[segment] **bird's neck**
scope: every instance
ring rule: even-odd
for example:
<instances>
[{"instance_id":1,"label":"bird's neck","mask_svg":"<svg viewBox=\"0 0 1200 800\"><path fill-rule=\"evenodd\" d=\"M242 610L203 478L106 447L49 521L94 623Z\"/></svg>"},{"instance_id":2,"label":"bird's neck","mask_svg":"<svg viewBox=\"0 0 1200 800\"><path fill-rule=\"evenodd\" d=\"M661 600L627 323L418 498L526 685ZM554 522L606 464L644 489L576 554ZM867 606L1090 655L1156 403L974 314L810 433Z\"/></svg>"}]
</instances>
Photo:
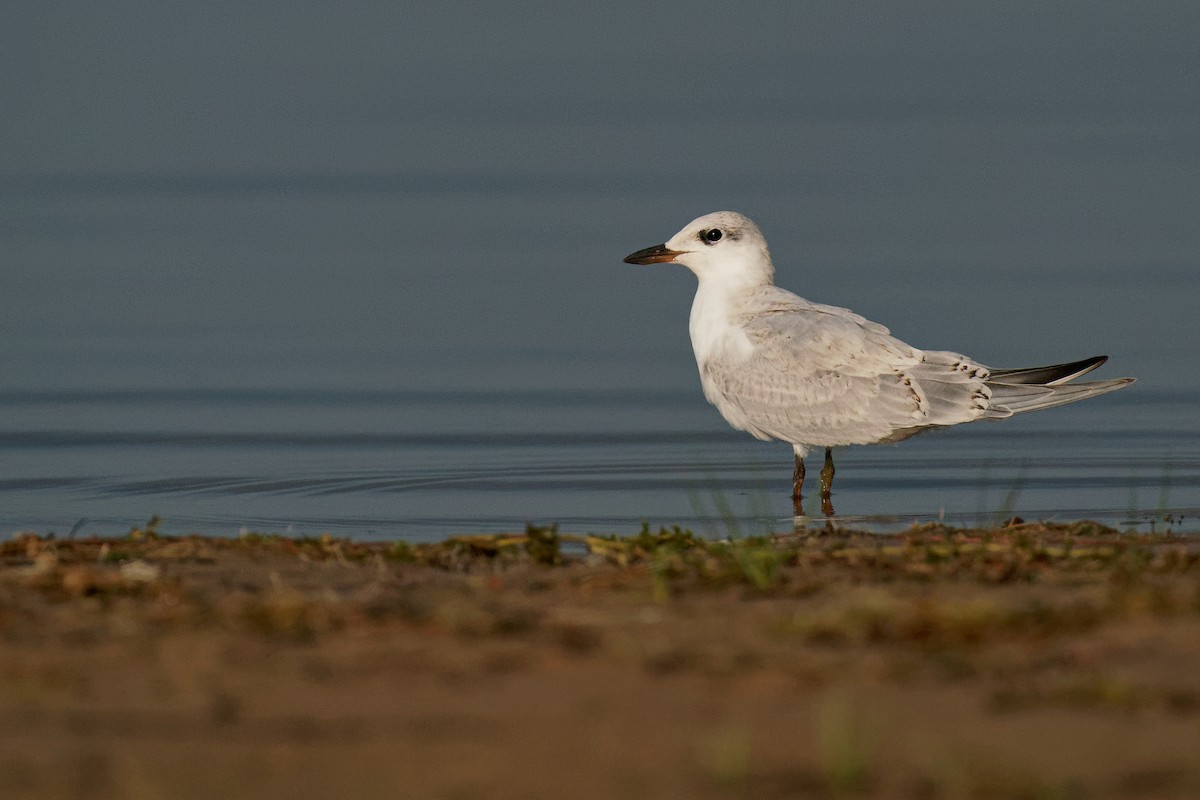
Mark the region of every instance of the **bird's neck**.
<instances>
[{"instance_id":1,"label":"bird's neck","mask_svg":"<svg viewBox=\"0 0 1200 800\"><path fill-rule=\"evenodd\" d=\"M712 357L747 356L753 349L744 332L733 323L733 318L744 306L747 295L764 284L731 285L726 282L707 281L701 278L692 306L689 322L689 331L695 355L703 373L704 363Z\"/></svg>"},{"instance_id":2,"label":"bird's neck","mask_svg":"<svg viewBox=\"0 0 1200 800\"><path fill-rule=\"evenodd\" d=\"M743 254L740 263L726 259L718 263L705 263L691 267L699 282L691 311L689 327L694 351L702 373L709 357L742 359L753 352L753 347L743 330L734 322L734 318L749 306L751 296L763 288L774 284L774 270L769 254L765 249Z\"/></svg>"}]
</instances>

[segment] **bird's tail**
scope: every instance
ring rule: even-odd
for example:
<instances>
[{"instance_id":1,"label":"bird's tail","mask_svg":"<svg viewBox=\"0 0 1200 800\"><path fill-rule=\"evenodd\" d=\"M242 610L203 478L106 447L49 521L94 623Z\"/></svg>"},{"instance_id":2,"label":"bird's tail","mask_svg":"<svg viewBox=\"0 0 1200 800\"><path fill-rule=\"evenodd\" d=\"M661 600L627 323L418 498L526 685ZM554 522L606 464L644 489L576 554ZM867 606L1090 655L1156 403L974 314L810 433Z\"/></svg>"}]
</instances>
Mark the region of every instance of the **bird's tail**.
<instances>
[{"instance_id":1,"label":"bird's tail","mask_svg":"<svg viewBox=\"0 0 1200 800\"><path fill-rule=\"evenodd\" d=\"M1094 370L1108 360L1105 355L1070 363L1041 367L1006 370L992 370L986 383L992 392L990 411L1001 417L1054 407L1115 391L1134 382L1133 377L1081 383L1070 383L1075 379Z\"/></svg>"}]
</instances>

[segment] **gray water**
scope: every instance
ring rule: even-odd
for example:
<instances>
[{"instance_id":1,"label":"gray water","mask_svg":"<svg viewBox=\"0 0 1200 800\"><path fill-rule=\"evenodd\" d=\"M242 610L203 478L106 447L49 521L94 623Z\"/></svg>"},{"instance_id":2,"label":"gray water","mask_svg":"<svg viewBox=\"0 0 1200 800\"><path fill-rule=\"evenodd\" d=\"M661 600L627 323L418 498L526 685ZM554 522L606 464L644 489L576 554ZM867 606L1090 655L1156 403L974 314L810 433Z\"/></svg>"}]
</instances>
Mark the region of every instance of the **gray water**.
<instances>
[{"instance_id":1,"label":"gray water","mask_svg":"<svg viewBox=\"0 0 1200 800\"><path fill-rule=\"evenodd\" d=\"M790 448L731 431L701 396L685 326L695 279L682 268L625 266L624 254L661 241L697 214L729 207L755 217L771 242L780 284L814 300L852 307L918 347L960 350L996 367L1037 365L1105 353L1113 359L1097 377L1137 376L1131 389L1069 407L839 454L835 502L840 518L885 528L931 517L972 524L1009 516L1195 529L1200 507L1200 416L1196 411L1200 284L1200 52L1193 41L1200 14L1193 6L1081 4L1079 17L1032 3L985 9L739 11L682 4L544 13L532 8L423 12L385 5L358 14L291 12L267 2L253 8L78 10L57 17L44 5L3 12L0 150L0 531L118 533L159 514L170 532L251 530L414 539L558 522L565 530L612 532L676 523L719 534L790 528Z\"/></svg>"}]
</instances>

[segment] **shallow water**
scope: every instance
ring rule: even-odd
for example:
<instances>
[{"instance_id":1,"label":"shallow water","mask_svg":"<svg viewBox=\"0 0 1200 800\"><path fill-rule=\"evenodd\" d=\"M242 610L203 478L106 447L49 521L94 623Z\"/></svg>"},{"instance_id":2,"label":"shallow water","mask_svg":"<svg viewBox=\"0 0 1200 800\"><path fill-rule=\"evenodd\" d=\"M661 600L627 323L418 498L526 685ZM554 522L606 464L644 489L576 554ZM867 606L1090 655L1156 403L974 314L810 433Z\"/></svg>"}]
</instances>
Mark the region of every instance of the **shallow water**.
<instances>
[{"instance_id":1,"label":"shallow water","mask_svg":"<svg viewBox=\"0 0 1200 800\"><path fill-rule=\"evenodd\" d=\"M527 389L370 386L366 376L387 372L388 356L359 357L318 348L313 358L361 375L361 388L303 385L311 377L301 370L272 386L174 387L136 386L120 380L120 363L133 355L117 349L90 364L112 384L11 389L0 392L0 447L6 454L0 485L5 529L117 534L157 513L168 530L231 534L243 529L421 539L456 533L510 530L529 522L558 524L570 530L631 532L643 522L686 525L715 535L759 533L791 527L790 449L730 431L693 385L642 388L621 384L631 369L626 354L587 358L589 375L610 381L610 386ZM1189 426L1193 412L1188 394L1137 385L1133 389L1064 409L929 435L894 446L839 450L836 508L846 522L886 529L933 517L971 525L1011 516L1064 520L1086 518L1156 529L1195 527L1200 508L1200 432ZM560 365L570 374L574 355L539 352L478 359L459 352L441 356L486 384ZM174 352L176 375L202 369Z\"/></svg>"},{"instance_id":2,"label":"shallow water","mask_svg":"<svg viewBox=\"0 0 1200 800\"><path fill-rule=\"evenodd\" d=\"M1060 362L1107 352L1113 358L1097 377L1137 376L1133 387L1049 412L838 454L835 506L843 519L886 528L932 517L970 523L1016 516L1194 528L1200 506L1200 96L1194 85L1197 11L1179 7L1169 17L1105 7L1092 28L1060 30L1062 20L1035 4L912 25L903 17L789 19L787 26L750 14L720 37L684 8L663 4L656 25L696 25L653 56L628 52L630 29L594 18L537 20L537 47L522 47L530 23L503 12L467 31L446 17L367 27L341 39L352 20L313 20L287 12L287 35L317 29L334 53L265 40L219 15L178 22L156 13L113 24L87 17L64 39L39 35L33 7L13 19L12 68L44 64L38 75L8 82L6 107L24 109L0 131L0 530L117 533L159 514L169 532L247 529L405 538L558 523L572 530L632 532L644 521L747 534L792 526L788 446L733 433L702 399L685 330L694 281L684 269L628 267L623 255L665 239L693 216L725 207L759 221L776 257L779 283L814 300L849 306L917 346L966 353L999 368ZM717 44L700 63L674 41Z\"/></svg>"}]
</instances>

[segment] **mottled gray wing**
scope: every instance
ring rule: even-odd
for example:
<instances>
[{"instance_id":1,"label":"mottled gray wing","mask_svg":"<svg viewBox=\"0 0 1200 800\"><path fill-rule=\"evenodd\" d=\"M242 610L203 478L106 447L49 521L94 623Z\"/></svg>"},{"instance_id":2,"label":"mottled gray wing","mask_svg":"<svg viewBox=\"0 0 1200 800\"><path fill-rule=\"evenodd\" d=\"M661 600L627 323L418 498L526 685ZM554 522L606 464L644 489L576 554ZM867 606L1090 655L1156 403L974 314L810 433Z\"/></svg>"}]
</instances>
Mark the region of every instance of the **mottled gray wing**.
<instances>
[{"instance_id":1,"label":"mottled gray wing","mask_svg":"<svg viewBox=\"0 0 1200 800\"><path fill-rule=\"evenodd\" d=\"M924 353L890 336L888 330L845 309L814 304L780 290L762 295L734 321L749 338L754 350L746 360L713 360L707 365L706 392L731 423L760 437L821 446L873 443L890 438L897 431L976 419L987 407L987 390L981 378L986 370L953 353Z\"/></svg>"}]
</instances>

